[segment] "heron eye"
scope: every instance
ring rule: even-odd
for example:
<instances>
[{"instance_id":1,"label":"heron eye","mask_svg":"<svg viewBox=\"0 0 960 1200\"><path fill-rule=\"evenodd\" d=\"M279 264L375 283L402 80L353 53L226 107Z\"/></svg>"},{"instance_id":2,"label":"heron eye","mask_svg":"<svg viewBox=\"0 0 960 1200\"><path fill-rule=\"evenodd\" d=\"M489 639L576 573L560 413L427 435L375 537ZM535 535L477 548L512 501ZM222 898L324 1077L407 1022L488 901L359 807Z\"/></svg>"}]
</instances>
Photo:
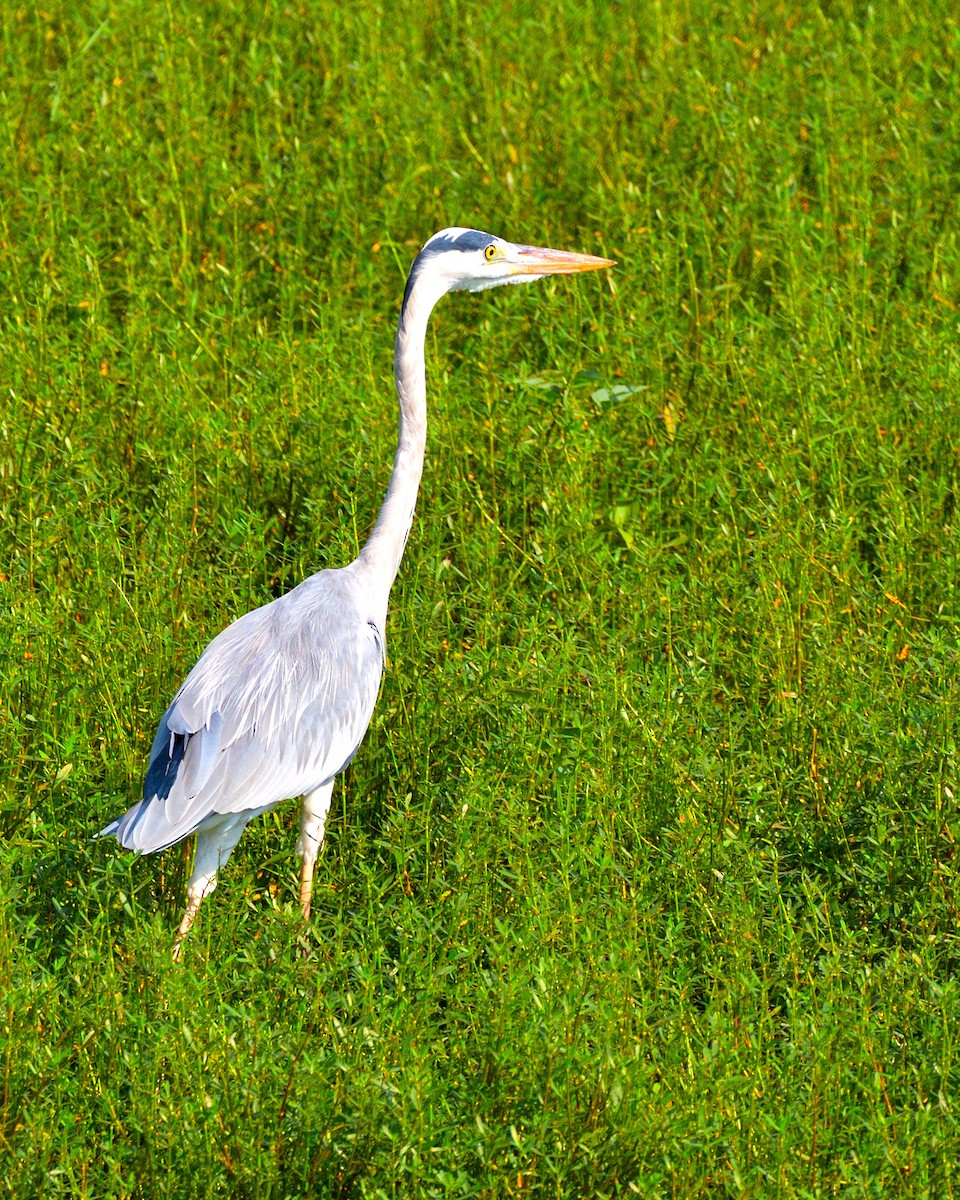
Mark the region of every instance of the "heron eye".
<instances>
[{"instance_id":1,"label":"heron eye","mask_svg":"<svg viewBox=\"0 0 960 1200\"><path fill-rule=\"evenodd\" d=\"M498 251L495 244L491 243L484 249L484 256L487 262L494 260L498 255Z\"/></svg>"}]
</instances>

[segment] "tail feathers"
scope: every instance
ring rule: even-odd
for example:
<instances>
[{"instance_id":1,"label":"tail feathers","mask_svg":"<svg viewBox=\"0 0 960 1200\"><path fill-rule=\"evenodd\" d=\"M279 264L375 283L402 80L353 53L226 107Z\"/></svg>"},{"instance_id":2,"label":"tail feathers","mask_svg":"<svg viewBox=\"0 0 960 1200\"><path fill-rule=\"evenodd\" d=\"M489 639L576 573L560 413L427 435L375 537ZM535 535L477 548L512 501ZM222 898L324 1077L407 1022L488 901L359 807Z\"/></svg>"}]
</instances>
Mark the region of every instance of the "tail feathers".
<instances>
[{"instance_id":1,"label":"tail feathers","mask_svg":"<svg viewBox=\"0 0 960 1200\"><path fill-rule=\"evenodd\" d=\"M124 849L135 850L145 853L155 853L166 849L194 831L195 827L184 830L171 829L165 818L162 802L155 798L143 800L99 831L96 837L115 836Z\"/></svg>"},{"instance_id":2,"label":"tail feathers","mask_svg":"<svg viewBox=\"0 0 960 1200\"><path fill-rule=\"evenodd\" d=\"M109 836L117 836L119 828L123 818L121 817L115 819L93 836L99 838Z\"/></svg>"}]
</instances>

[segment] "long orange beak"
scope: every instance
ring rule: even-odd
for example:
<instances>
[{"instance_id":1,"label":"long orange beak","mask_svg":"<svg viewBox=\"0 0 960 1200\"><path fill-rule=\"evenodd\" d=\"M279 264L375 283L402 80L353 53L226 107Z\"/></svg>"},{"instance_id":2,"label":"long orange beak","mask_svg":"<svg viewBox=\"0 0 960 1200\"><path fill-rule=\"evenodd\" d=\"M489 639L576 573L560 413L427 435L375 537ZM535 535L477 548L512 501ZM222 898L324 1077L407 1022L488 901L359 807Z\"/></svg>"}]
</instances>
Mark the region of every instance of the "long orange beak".
<instances>
[{"instance_id":1,"label":"long orange beak","mask_svg":"<svg viewBox=\"0 0 960 1200\"><path fill-rule=\"evenodd\" d=\"M576 273L596 270L613 266L616 262L604 258L546 248L526 246L516 246L520 257L511 264L514 274L538 275Z\"/></svg>"}]
</instances>

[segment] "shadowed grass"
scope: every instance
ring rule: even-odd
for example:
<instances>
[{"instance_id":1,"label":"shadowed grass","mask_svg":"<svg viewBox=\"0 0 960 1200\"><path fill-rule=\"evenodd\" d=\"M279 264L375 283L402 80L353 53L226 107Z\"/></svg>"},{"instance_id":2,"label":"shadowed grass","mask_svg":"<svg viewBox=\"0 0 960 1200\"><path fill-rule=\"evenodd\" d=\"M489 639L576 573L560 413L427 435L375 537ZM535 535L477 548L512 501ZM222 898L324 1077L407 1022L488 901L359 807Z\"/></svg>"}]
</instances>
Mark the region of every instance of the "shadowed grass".
<instances>
[{"instance_id":1,"label":"shadowed grass","mask_svg":"<svg viewBox=\"0 0 960 1200\"><path fill-rule=\"evenodd\" d=\"M0 1173L12 1197L954 1196L958 1051L956 839L958 350L958 24L938 5L525 6L136 5L117 3L5 8L0 15L0 323L7 401L0 412L0 762L0 994L3 998ZM443 301L428 341L431 434L418 518L393 597L388 671L371 732L336 796L307 929L298 919L291 805L250 826L176 968L169 958L190 852L137 860L90 836L136 797L157 717L202 648L231 618L358 551L386 485L396 432L389 354L404 273L421 241L448 223L619 259L613 275Z\"/></svg>"}]
</instances>

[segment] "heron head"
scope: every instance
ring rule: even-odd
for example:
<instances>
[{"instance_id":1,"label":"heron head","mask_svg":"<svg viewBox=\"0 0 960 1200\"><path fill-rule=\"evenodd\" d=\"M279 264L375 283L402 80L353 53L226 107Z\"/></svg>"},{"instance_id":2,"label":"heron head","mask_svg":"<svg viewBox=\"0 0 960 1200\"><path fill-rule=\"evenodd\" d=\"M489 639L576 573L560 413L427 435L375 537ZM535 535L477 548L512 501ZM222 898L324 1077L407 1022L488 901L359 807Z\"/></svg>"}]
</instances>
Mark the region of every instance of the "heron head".
<instances>
[{"instance_id":1,"label":"heron head","mask_svg":"<svg viewBox=\"0 0 960 1200\"><path fill-rule=\"evenodd\" d=\"M483 231L454 227L437 232L423 247L411 273L429 272L446 291L457 290L477 291L500 285L530 282L548 275L576 273L600 269L614 265L612 261L604 258L512 243Z\"/></svg>"}]
</instances>

